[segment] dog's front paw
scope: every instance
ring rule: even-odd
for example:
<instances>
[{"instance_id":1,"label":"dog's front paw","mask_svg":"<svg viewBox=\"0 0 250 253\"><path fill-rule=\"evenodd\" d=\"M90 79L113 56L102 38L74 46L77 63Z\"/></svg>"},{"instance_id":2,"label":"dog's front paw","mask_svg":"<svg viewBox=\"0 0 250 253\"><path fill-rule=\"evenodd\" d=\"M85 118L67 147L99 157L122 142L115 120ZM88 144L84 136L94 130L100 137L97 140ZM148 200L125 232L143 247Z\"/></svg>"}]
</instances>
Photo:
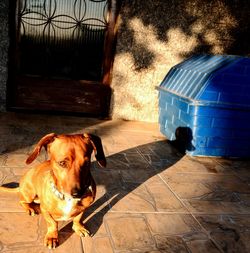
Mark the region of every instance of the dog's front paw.
<instances>
[{"instance_id":1,"label":"dog's front paw","mask_svg":"<svg viewBox=\"0 0 250 253\"><path fill-rule=\"evenodd\" d=\"M90 233L83 225L79 224L73 224L72 228L75 232L76 234L82 237L86 237L90 235Z\"/></svg>"},{"instance_id":2,"label":"dog's front paw","mask_svg":"<svg viewBox=\"0 0 250 253\"><path fill-rule=\"evenodd\" d=\"M50 249L55 249L59 244L58 238L58 234L56 233L47 233L44 240L44 245Z\"/></svg>"}]
</instances>

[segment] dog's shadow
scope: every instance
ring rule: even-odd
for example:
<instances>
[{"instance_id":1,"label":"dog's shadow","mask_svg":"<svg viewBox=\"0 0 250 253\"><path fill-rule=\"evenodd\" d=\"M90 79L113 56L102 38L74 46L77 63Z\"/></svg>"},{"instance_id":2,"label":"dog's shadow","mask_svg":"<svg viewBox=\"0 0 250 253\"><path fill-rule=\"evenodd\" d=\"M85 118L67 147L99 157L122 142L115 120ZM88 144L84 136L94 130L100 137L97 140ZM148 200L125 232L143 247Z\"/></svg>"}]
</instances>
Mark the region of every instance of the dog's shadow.
<instances>
[{"instance_id":1,"label":"dog's shadow","mask_svg":"<svg viewBox=\"0 0 250 253\"><path fill-rule=\"evenodd\" d=\"M122 210L122 206L116 206L123 198L128 197L130 193L146 182L151 178L174 165L183 155L166 140L162 140L135 147L109 156L107 158L108 167L104 169L99 167L96 162L92 162L92 174L97 184L97 196L96 200L91 207L88 208L85 213L83 218L83 222L88 230L90 231L91 236L94 236L102 226L104 217L109 211L117 208L121 211L133 211L133 202L130 202L131 210ZM72 235L73 231L71 232L72 223L70 223L63 227L62 227L59 234L60 244L64 242Z\"/></svg>"}]
</instances>

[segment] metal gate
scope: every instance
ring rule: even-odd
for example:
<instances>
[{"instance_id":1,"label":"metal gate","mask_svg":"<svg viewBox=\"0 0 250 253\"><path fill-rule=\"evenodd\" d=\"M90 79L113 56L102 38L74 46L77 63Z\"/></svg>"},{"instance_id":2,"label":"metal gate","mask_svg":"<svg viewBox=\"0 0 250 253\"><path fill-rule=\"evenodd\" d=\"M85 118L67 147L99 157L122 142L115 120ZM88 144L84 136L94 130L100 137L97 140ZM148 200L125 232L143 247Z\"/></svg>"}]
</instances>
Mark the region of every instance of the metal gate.
<instances>
[{"instance_id":1,"label":"metal gate","mask_svg":"<svg viewBox=\"0 0 250 253\"><path fill-rule=\"evenodd\" d=\"M93 80L100 81L102 74L102 64L105 35L108 22L107 0L23 0L19 2L19 16L20 42L19 44L21 53L20 58L20 73L25 74L64 78Z\"/></svg>"},{"instance_id":2,"label":"metal gate","mask_svg":"<svg viewBox=\"0 0 250 253\"><path fill-rule=\"evenodd\" d=\"M68 111L98 114L107 114L109 103L110 92L107 88L110 78L104 77L110 72L112 65L112 55L115 40L114 28L117 14L116 1L100 0L17 0L15 7L15 23L12 27L13 36L15 41L12 45L12 67L15 77L12 81L11 90L10 108L21 108L43 110ZM107 107L103 113L103 106Z\"/></svg>"}]
</instances>

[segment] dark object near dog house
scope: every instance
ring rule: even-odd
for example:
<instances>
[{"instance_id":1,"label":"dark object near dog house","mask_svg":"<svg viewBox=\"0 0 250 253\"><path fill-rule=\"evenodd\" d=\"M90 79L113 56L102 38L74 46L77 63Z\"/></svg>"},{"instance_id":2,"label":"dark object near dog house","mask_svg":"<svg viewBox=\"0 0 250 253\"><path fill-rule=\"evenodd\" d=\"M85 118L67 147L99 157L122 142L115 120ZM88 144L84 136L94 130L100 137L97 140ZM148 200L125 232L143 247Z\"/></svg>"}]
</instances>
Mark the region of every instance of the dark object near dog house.
<instances>
[{"instance_id":1,"label":"dark object near dog house","mask_svg":"<svg viewBox=\"0 0 250 253\"><path fill-rule=\"evenodd\" d=\"M244 57L224 55L196 55L173 67L166 76L158 88L159 90L159 107L160 113L159 120L161 132L165 135L178 146L184 145L187 154L198 156L246 157L250 157L250 58Z\"/></svg>"}]
</instances>

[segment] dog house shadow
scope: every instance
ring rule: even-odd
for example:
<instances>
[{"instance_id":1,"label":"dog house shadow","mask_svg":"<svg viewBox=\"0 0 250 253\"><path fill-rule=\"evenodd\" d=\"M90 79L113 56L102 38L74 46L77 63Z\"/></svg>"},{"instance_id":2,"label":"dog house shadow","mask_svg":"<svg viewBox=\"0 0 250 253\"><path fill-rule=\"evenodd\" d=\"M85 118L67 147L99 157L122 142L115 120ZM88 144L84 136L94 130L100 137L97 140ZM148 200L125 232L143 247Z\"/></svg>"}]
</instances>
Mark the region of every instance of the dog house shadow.
<instances>
[{"instance_id":1,"label":"dog house shadow","mask_svg":"<svg viewBox=\"0 0 250 253\"><path fill-rule=\"evenodd\" d=\"M87 209L85 215L84 213L83 221L90 232L92 236L96 234L102 226L104 217L111 209L115 211L118 209L123 212L135 211L133 204L133 200L130 199L129 205L119 201L127 201L123 198L130 198L134 191L150 179L154 177L158 174L174 165L183 156L170 142L166 140L162 140L135 147L112 155L107 157L107 162L108 166L104 169L99 167L96 162L93 162L92 167L92 174L98 186L97 191L97 198L93 205ZM69 232L71 229L72 223L65 225L60 231L59 236L61 245L70 235L70 232L66 237L64 232ZM183 140L181 139L174 143L179 145L182 144ZM126 210L123 210L123 204L125 205Z\"/></svg>"},{"instance_id":2,"label":"dog house shadow","mask_svg":"<svg viewBox=\"0 0 250 253\"><path fill-rule=\"evenodd\" d=\"M175 132L175 138L174 140L170 140L169 143L179 151L180 153L185 154L187 150L188 151L194 151L195 149L195 148L192 143L193 137L192 129L188 127L178 127Z\"/></svg>"}]
</instances>

